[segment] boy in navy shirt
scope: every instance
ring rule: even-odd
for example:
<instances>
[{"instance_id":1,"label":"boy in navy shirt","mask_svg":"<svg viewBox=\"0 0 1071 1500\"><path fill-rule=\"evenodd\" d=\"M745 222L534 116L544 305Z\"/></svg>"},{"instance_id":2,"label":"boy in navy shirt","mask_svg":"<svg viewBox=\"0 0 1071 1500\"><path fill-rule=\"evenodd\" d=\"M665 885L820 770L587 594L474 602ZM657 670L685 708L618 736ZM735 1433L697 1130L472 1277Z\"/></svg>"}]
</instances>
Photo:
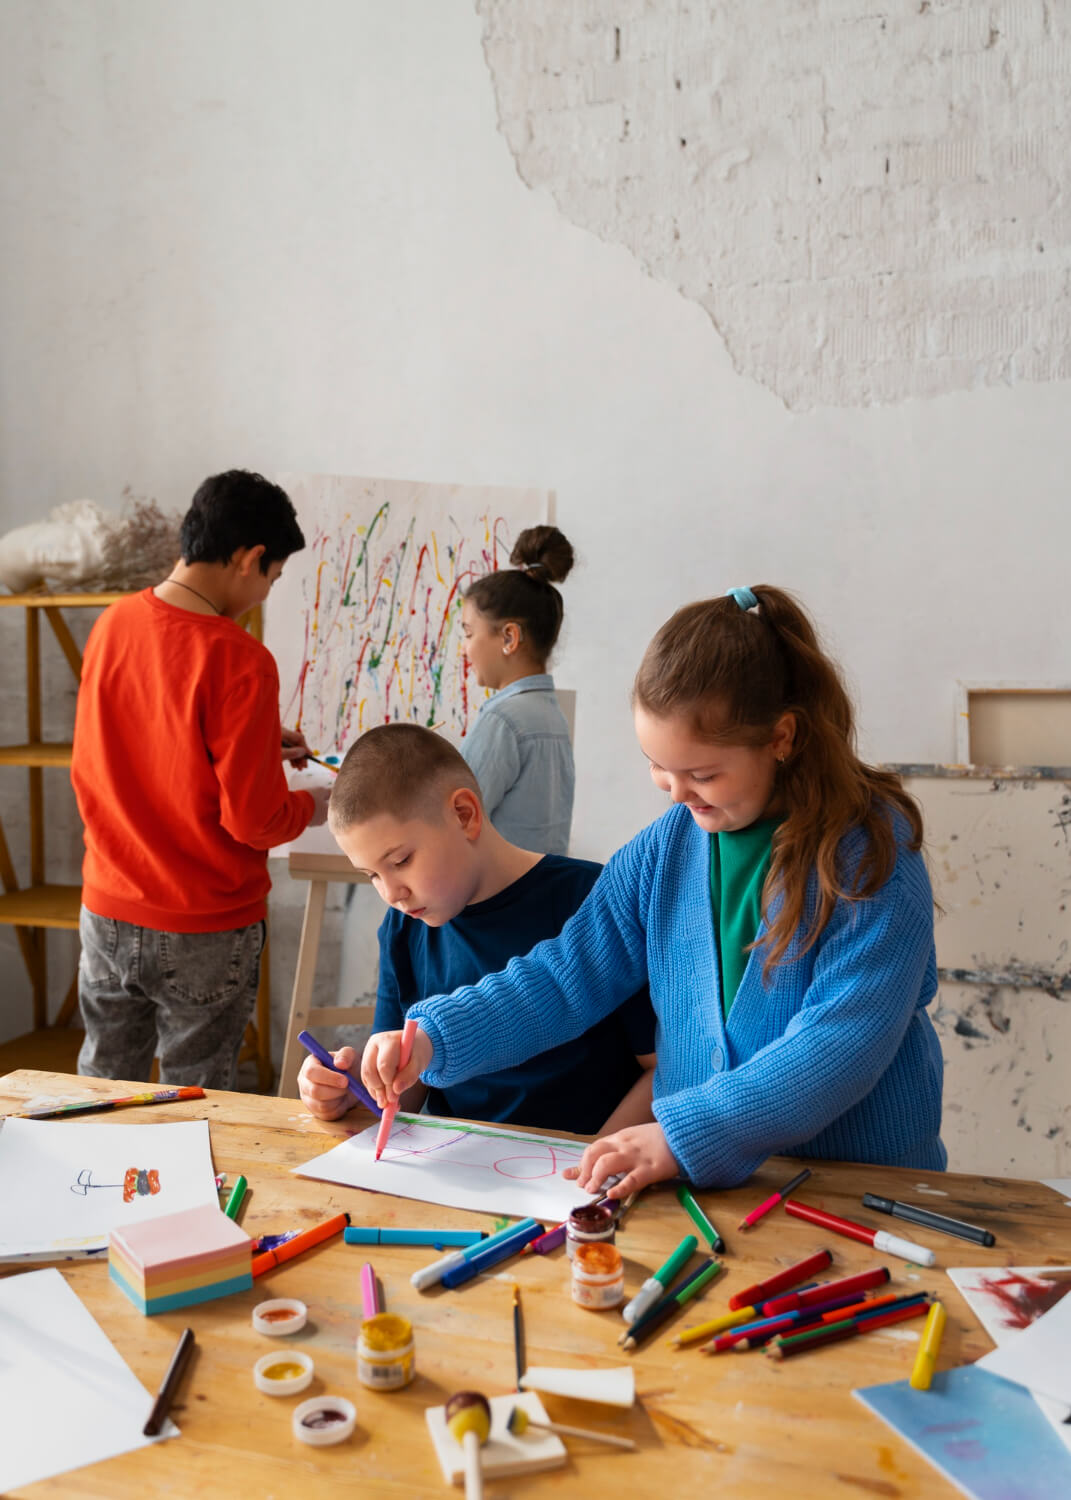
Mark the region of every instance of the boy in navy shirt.
<instances>
[{"instance_id":1,"label":"boy in navy shirt","mask_svg":"<svg viewBox=\"0 0 1071 1500\"><path fill-rule=\"evenodd\" d=\"M379 928L380 970L374 1025L376 1032L401 1028L407 1008L418 1000L474 983L559 932L595 883L601 868L595 863L522 850L501 838L486 816L476 780L459 753L438 735L414 725L394 724L367 731L346 754L330 799L329 824L341 848L391 907ZM649 1120L656 1023L646 988L580 1037L497 1073L477 1076L441 1091L418 1084L401 1100L403 1109L417 1111L425 1100L434 1115L512 1123L590 1135ZM351 1107L342 1077L309 1056L300 1071L299 1090L306 1107L319 1118L337 1118ZM347 1046L333 1055L340 1068L351 1069L356 1055Z\"/></svg>"}]
</instances>

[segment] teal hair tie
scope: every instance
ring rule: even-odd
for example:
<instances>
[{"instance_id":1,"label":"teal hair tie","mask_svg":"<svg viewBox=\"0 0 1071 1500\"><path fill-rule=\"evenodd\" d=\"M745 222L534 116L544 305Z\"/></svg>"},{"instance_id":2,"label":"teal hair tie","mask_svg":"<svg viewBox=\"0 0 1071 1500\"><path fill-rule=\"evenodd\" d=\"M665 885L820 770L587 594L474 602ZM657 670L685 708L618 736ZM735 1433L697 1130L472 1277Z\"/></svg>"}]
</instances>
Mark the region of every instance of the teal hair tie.
<instances>
[{"instance_id":1,"label":"teal hair tie","mask_svg":"<svg viewBox=\"0 0 1071 1500\"><path fill-rule=\"evenodd\" d=\"M750 588L732 588L727 591L728 596L734 600L742 611L747 611L758 606L759 600Z\"/></svg>"}]
</instances>

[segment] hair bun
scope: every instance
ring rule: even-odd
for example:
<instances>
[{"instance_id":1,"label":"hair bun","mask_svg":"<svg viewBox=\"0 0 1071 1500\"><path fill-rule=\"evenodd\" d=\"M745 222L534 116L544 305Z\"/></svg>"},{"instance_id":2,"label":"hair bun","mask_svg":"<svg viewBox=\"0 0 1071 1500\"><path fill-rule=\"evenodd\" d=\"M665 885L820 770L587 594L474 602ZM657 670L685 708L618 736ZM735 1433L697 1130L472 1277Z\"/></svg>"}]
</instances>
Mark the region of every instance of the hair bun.
<instances>
[{"instance_id":1,"label":"hair bun","mask_svg":"<svg viewBox=\"0 0 1071 1500\"><path fill-rule=\"evenodd\" d=\"M563 581L572 569L575 559L572 546L564 535L555 526L541 525L524 529L517 538L509 559L511 565L526 572L532 577L552 584Z\"/></svg>"}]
</instances>

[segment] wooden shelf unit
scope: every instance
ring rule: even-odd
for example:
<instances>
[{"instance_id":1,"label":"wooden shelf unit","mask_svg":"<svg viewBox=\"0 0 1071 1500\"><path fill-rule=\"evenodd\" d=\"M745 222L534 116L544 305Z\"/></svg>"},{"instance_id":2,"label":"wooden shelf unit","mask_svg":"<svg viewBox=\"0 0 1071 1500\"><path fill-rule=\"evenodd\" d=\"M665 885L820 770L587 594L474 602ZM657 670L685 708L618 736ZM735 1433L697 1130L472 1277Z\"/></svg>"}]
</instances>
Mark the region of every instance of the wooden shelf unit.
<instances>
[{"instance_id":1,"label":"wooden shelf unit","mask_svg":"<svg viewBox=\"0 0 1071 1500\"><path fill-rule=\"evenodd\" d=\"M55 1052L58 1057L71 1055L78 1032L66 1031L77 1010L77 967L54 1023L47 1018L48 975L45 936L49 929L78 930L82 886L48 883L45 868L45 814L43 770L71 767L72 744L42 740L41 619L42 611L77 682L81 682L82 656L61 611L67 608L105 608L127 596L124 592L80 593L49 593L43 589L0 596L0 607L25 609L26 627L26 742L0 746L0 767L25 767L28 775L29 842L29 885L20 886L0 820L0 925L14 926L33 995L33 1033L4 1044L4 1052L14 1058L21 1044L33 1044L36 1054ZM269 1093L274 1079L270 1055L270 988L268 944L265 940L255 1018L247 1029L238 1061L256 1061L259 1092ZM262 640L262 618L259 606L237 622Z\"/></svg>"}]
</instances>

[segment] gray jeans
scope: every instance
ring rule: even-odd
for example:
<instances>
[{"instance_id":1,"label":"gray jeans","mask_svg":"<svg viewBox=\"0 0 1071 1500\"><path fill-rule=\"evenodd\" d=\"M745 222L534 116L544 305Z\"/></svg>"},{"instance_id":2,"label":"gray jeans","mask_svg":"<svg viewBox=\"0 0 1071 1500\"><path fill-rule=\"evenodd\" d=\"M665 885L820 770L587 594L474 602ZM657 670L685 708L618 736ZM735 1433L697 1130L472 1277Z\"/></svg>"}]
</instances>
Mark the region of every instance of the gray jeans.
<instances>
[{"instance_id":1,"label":"gray jeans","mask_svg":"<svg viewBox=\"0 0 1071 1500\"><path fill-rule=\"evenodd\" d=\"M180 934L158 931L99 916L82 907L80 921L79 1001L87 1034L78 1059L79 1074L132 1081L148 1081L154 1054L159 1056L161 1085L233 1088L242 1036L254 1008L265 928L263 922L222 932Z\"/></svg>"}]
</instances>

